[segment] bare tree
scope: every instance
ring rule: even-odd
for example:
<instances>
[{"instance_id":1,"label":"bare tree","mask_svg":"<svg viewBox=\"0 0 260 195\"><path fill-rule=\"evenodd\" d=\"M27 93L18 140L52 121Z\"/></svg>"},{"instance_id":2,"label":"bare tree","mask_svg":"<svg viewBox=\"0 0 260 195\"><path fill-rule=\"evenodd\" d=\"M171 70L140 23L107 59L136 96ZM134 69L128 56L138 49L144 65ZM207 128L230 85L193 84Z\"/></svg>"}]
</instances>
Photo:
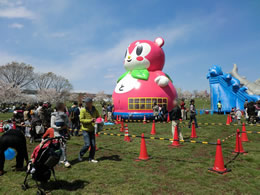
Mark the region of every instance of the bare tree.
<instances>
[{"instance_id":1,"label":"bare tree","mask_svg":"<svg viewBox=\"0 0 260 195\"><path fill-rule=\"evenodd\" d=\"M25 64L25 63L12 62L5 65L1 66L0 67L0 80L4 81L3 82L11 84L15 87L25 88L27 86L32 83L33 79L33 72L34 68L30 65Z\"/></svg>"},{"instance_id":2,"label":"bare tree","mask_svg":"<svg viewBox=\"0 0 260 195\"><path fill-rule=\"evenodd\" d=\"M47 101L53 103L60 101L66 101L66 100L69 96L69 94L62 93L58 92L54 89L41 89L43 90L39 90L37 96L38 101Z\"/></svg>"},{"instance_id":3,"label":"bare tree","mask_svg":"<svg viewBox=\"0 0 260 195\"><path fill-rule=\"evenodd\" d=\"M0 80L0 103L9 103L18 102L24 99L22 92L21 94L21 90L18 85L17 87L16 85L15 88L13 83L6 83Z\"/></svg>"},{"instance_id":4,"label":"bare tree","mask_svg":"<svg viewBox=\"0 0 260 195\"><path fill-rule=\"evenodd\" d=\"M54 73L50 72L46 73L35 73L34 75L33 86L38 90L44 89L48 89L52 88L53 82L56 76Z\"/></svg>"},{"instance_id":5,"label":"bare tree","mask_svg":"<svg viewBox=\"0 0 260 195\"><path fill-rule=\"evenodd\" d=\"M72 86L68 79L65 78L61 76L56 76L53 81L53 85L52 83L54 89L58 92L60 92L60 93L65 91L69 92L68 91L72 90Z\"/></svg>"},{"instance_id":6,"label":"bare tree","mask_svg":"<svg viewBox=\"0 0 260 195\"><path fill-rule=\"evenodd\" d=\"M61 76L59 76L51 72L47 72L49 73L45 73L39 74L39 73L34 75L34 79L33 83L34 87L38 90L47 89L54 89L58 92L61 93L65 91L70 92L68 91L72 90L72 86L69 81L69 80Z\"/></svg>"}]
</instances>

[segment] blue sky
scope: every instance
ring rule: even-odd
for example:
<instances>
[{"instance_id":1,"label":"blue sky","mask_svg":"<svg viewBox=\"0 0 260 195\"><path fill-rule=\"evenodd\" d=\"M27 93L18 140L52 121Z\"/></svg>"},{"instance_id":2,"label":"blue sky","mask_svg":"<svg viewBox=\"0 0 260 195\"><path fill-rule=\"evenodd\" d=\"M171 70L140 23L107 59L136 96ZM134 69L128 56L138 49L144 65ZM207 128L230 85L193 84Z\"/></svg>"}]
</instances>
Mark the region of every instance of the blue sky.
<instances>
[{"instance_id":1,"label":"blue sky","mask_svg":"<svg viewBox=\"0 0 260 195\"><path fill-rule=\"evenodd\" d=\"M227 0L223 1L219 0L214 1L202 0L126 0L122 1L116 0L97 0L93 1L83 0L0 0L0 65L13 61L25 62L36 67L36 72L46 72L51 71L69 78L74 87L74 91L81 91L96 92L104 90L108 93L112 93L118 77L124 72L123 61L125 50L130 43L139 39L153 40L160 35L165 41L164 49L166 56L164 71L172 77L175 86L188 90L199 90L208 89L209 85L206 76L209 67L214 64L221 65L224 72L231 71L233 62L237 64L241 75L246 76L249 80L254 81L260 77L260 0L254 0Z\"/></svg>"}]
</instances>

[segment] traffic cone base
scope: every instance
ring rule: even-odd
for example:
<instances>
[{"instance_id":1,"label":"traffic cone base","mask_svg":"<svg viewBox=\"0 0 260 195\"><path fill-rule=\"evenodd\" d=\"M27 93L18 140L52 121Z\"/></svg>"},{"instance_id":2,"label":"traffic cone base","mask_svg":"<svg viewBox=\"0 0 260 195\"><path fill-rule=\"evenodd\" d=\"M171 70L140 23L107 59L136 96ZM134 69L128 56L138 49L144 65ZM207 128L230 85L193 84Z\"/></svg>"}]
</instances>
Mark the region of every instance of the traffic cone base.
<instances>
[{"instance_id":1,"label":"traffic cone base","mask_svg":"<svg viewBox=\"0 0 260 195\"><path fill-rule=\"evenodd\" d=\"M214 169L215 168L209 168L208 171L211 172L212 172L225 175L226 174L229 172L231 172L231 169L225 168L226 169L222 171Z\"/></svg>"},{"instance_id":2,"label":"traffic cone base","mask_svg":"<svg viewBox=\"0 0 260 195\"><path fill-rule=\"evenodd\" d=\"M138 158L136 159L135 160L135 161L139 161L144 160L146 161L152 158L148 156L146 145L144 135L142 132L141 139L140 154Z\"/></svg>"},{"instance_id":3,"label":"traffic cone base","mask_svg":"<svg viewBox=\"0 0 260 195\"><path fill-rule=\"evenodd\" d=\"M216 151L215 158L214 166L215 167L207 169L209 170L209 171L221 174L224 174L231 171L231 170L226 168L224 164L224 161L223 156L221 142L219 138L217 141Z\"/></svg>"}]
</instances>

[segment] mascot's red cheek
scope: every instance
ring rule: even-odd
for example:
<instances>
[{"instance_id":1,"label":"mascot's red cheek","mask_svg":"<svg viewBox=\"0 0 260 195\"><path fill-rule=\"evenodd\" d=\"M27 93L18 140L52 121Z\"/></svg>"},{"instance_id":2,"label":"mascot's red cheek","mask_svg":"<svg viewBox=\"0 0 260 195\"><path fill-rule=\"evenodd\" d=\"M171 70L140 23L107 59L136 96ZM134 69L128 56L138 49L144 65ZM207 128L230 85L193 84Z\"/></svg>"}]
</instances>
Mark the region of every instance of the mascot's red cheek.
<instances>
[{"instance_id":1,"label":"mascot's red cheek","mask_svg":"<svg viewBox=\"0 0 260 195\"><path fill-rule=\"evenodd\" d=\"M136 58L138 61L142 61L143 59L143 57L139 56Z\"/></svg>"}]
</instances>

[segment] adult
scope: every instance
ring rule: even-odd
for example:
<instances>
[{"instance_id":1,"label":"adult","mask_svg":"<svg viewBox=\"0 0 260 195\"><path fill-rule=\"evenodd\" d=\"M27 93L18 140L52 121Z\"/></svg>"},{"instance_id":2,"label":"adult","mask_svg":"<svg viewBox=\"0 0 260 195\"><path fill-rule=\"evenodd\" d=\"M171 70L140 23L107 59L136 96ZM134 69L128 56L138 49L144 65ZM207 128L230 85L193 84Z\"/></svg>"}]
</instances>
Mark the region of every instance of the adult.
<instances>
[{"instance_id":1,"label":"adult","mask_svg":"<svg viewBox=\"0 0 260 195\"><path fill-rule=\"evenodd\" d=\"M159 116L159 107L155 101L152 109L153 109L153 116L155 121L157 121Z\"/></svg>"},{"instance_id":2,"label":"adult","mask_svg":"<svg viewBox=\"0 0 260 195\"><path fill-rule=\"evenodd\" d=\"M222 106L221 102L220 100L217 104L218 112L218 114L221 114Z\"/></svg>"},{"instance_id":3,"label":"adult","mask_svg":"<svg viewBox=\"0 0 260 195\"><path fill-rule=\"evenodd\" d=\"M18 171L22 171L23 169L24 163L24 159L28 164L28 156L26 143L26 139L24 135L21 131L17 130L9 130L3 134L0 138L0 176L4 174L4 170L5 156L4 152L9 148L11 148L15 149L17 153L16 158L16 170Z\"/></svg>"},{"instance_id":4,"label":"adult","mask_svg":"<svg viewBox=\"0 0 260 195\"><path fill-rule=\"evenodd\" d=\"M182 119L181 116L181 109L178 104L177 100L173 100L175 101L173 102L174 108L169 112L170 118L170 119L172 122L172 134L174 139L175 129L177 127L178 136L180 140L183 140L183 136L181 132L181 128L179 126L180 119Z\"/></svg>"},{"instance_id":5,"label":"adult","mask_svg":"<svg viewBox=\"0 0 260 195\"><path fill-rule=\"evenodd\" d=\"M95 155L96 145L95 134L94 129L95 131L95 122L98 117L99 117L99 113L95 107L93 106L93 102L91 98L87 98L85 99L84 100L85 104L85 108L83 108L80 112L81 131L82 131L84 141L84 145L82 148L79 153L78 160L81 161L83 160L83 155L88 151L89 147L91 147L90 149L89 158L89 162L93 163L97 163L98 161L94 159Z\"/></svg>"},{"instance_id":6,"label":"adult","mask_svg":"<svg viewBox=\"0 0 260 195\"><path fill-rule=\"evenodd\" d=\"M80 116L80 111L78 107L78 102L74 102L70 110L70 122L71 120L72 128L71 134L73 137L75 132L75 136L76 136L80 135L77 133L79 133L80 125L79 114Z\"/></svg>"},{"instance_id":7,"label":"adult","mask_svg":"<svg viewBox=\"0 0 260 195\"><path fill-rule=\"evenodd\" d=\"M67 114L64 112L65 108L65 104L60 102L59 101L56 105L56 112L53 112L51 115L51 125L50 125L54 130L54 136L57 137L62 136L66 138L68 135L69 120ZM60 163L65 165L66 169L67 168L71 166L67 159L66 150L66 143L62 143L61 145L62 155L60 161Z\"/></svg>"},{"instance_id":8,"label":"adult","mask_svg":"<svg viewBox=\"0 0 260 195\"><path fill-rule=\"evenodd\" d=\"M196 117L196 113L195 100L192 99L190 102L190 114L189 129L191 126L191 124L194 120L195 124L195 127L198 128L197 120Z\"/></svg>"},{"instance_id":9,"label":"adult","mask_svg":"<svg viewBox=\"0 0 260 195\"><path fill-rule=\"evenodd\" d=\"M184 120L186 120L186 116L185 105L185 100L183 97L180 104L181 108L181 118Z\"/></svg>"}]
</instances>

